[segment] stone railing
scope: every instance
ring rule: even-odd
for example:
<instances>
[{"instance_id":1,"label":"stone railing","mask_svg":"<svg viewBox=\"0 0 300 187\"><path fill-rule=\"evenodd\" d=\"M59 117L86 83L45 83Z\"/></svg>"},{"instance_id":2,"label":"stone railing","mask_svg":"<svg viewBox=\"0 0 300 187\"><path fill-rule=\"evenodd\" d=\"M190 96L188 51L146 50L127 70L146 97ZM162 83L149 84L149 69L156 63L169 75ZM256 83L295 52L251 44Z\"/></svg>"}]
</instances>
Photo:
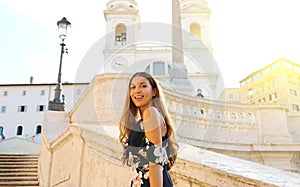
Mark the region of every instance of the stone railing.
<instances>
[{"instance_id":1,"label":"stone railing","mask_svg":"<svg viewBox=\"0 0 300 187\"><path fill-rule=\"evenodd\" d=\"M167 106L176 127L177 136L179 141L185 144L188 144L221 153L226 154L291 171L300 172L299 158L300 140L291 136L291 128L294 137L300 134L300 131L298 127L299 115L292 118L287 115L287 108L283 105L253 105L231 104L220 101L211 100L199 98L182 94L173 90L170 86L162 84L163 89ZM76 123L83 124L92 124L117 126L122 112L130 74L109 74L105 73L95 77L70 113L70 121ZM287 123L292 123L292 126ZM279 157L281 161L278 162Z\"/></svg>"},{"instance_id":2,"label":"stone railing","mask_svg":"<svg viewBox=\"0 0 300 187\"><path fill-rule=\"evenodd\" d=\"M131 169L121 165L121 161L122 149L117 139L118 133L118 127L83 124L85 125L71 124L69 128L52 142L48 142L47 135L43 133L43 142L41 148L39 159L39 176L40 186L47 187L61 187L65 186L80 187L87 186L91 187L108 186L128 186L132 175ZM215 153L188 145L184 144L180 144L180 148L178 158L170 173L175 186L185 187L196 186L250 186L300 186L300 175L273 168L227 156Z\"/></svg>"},{"instance_id":3,"label":"stone railing","mask_svg":"<svg viewBox=\"0 0 300 187\"><path fill-rule=\"evenodd\" d=\"M196 144L206 142L212 146L217 146L219 142L223 148L224 144L237 144L242 148L243 145L255 144L274 143L278 144L291 142L291 138L288 131L287 116L287 109L285 105L253 105L231 104L220 101L210 100L194 97L192 97L172 91L164 88L166 103L175 124L177 127L178 136L186 140L196 143ZM280 128L280 132L276 130Z\"/></svg>"},{"instance_id":4,"label":"stone railing","mask_svg":"<svg viewBox=\"0 0 300 187\"><path fill-rule=\"evenodd\" d=\"M238 138L240 144L261 143L268 140L264 139L262 130L269 124L261 124L264 120L260 114L260 111L264 111L264 117L267 113L266 110L276 115L272 115L272 123L277 120L281 124L272 124L273 128L277 126L281 129L286 129L287 124L286 117L286 113L287 107L278 105L264 106L234 104L224 103L226 102L198 98L179 93L171 89L166 85L162 85L165 94L165 98L167 106L175 123L178 128L190 129L194 130L195 128L214 129L218 135L219 140L214 139L215 142L222 142L235 143ZM122 111L127 90L127 84L130 74L102 74L95 77L83 95L71 111L71 121L82 123L98 123L108 125L117 125ZM229 132L237 132L233 137L227 138L221 134ZM252 134L250 138L245 138L245 133ZM287 131L283 130L282 132L287 137ZM203 136L198 136L191 139L199 139ZM187 136L183 134L179 136ZM200 140L205 142L205 139Z\"/></svg>"}]
</instances>

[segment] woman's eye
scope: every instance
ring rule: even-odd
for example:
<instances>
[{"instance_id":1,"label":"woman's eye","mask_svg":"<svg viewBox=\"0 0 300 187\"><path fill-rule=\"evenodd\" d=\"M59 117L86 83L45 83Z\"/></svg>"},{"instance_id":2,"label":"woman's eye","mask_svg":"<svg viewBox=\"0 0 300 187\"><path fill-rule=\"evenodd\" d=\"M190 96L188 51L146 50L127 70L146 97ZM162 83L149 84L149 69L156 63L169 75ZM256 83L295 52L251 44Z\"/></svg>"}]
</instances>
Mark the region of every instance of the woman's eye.
<instances>
[{"instance_id":1,"label":"woman's eye","mask_svg":"<svg viewBox=\"0 0 300 187\"><path fill-rule=\"evenodd\" d=\"M135 86L131 86L130 89L135 89Z\"/></svg>"},{"instance_id":2,"label":"woman's eye","mask_svg":"<svg viewBox=\"0 0 300 187\"><path fill-rule=\"evenodd\" d=\"M146 85L142 85L143 88L146 88L148 86Z\"/></svg>"}]
</instances>

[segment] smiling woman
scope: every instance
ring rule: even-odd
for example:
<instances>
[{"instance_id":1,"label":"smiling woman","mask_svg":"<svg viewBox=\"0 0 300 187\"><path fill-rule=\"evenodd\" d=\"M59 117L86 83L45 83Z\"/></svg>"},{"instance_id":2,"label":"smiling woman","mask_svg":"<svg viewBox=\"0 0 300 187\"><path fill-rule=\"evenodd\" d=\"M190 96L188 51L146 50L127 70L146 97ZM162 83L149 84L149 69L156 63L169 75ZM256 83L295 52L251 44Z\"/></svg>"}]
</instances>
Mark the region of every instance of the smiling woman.
<instances>
[{"instance_id":1,"label":"smiling woman","mask_svg":"<svg viewBox=\"0 0 300 187\"><path fill-rule=\"evenodd\" d=\"M128 92L121 120L119 126L120 134L119 139L124 148L124 152L123 163L129 167L133 167L134 175L130 185L135 187L138 186L144 187L155 186L162 186L166 187L173 186L171 178L168 171L173 165L176 159L178 144L176 143L173 123L172 123L165 105L163 94L159 85L155 79L147 72L137 72L130 79L128 88Z\"/></svg>"}]
</instances>

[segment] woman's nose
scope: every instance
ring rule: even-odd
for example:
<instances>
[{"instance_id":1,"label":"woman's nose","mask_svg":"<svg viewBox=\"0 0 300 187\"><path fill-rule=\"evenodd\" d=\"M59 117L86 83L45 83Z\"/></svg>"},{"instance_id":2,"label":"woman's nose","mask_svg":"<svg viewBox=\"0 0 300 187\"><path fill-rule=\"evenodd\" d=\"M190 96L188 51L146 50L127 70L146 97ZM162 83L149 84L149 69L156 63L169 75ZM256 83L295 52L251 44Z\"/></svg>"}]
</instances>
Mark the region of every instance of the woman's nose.
<instances>
[{"instance_id":1,"label":"woman's nose","mask_svg":"<svg viewBox=\"0 0 300 187\"><path fill-rule=\"evenodd\" d=\"M136 92L140 92L141 89L137 86L134 91Z\"/></svg>"}]
</instances>

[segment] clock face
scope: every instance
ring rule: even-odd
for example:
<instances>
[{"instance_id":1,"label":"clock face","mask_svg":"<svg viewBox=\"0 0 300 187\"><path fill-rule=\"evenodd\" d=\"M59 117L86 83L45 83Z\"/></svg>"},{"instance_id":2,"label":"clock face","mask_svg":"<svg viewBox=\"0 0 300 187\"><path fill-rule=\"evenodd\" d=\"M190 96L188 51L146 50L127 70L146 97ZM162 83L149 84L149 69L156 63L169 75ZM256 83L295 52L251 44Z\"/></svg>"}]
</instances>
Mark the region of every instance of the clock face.
<instances>
[{"instance_id":1,"label":"clock face","mask_svg":"<svg viewBox=\"0 0 300 187\"><path fill-rule=\"evenodd\" d=\"M118 70L120 70L124 68L127 64L127 63L126 59L122 59L124 58L120 59L117 59L113 61L111 65L113 69Z\"/></svg>"}]
</instances>

